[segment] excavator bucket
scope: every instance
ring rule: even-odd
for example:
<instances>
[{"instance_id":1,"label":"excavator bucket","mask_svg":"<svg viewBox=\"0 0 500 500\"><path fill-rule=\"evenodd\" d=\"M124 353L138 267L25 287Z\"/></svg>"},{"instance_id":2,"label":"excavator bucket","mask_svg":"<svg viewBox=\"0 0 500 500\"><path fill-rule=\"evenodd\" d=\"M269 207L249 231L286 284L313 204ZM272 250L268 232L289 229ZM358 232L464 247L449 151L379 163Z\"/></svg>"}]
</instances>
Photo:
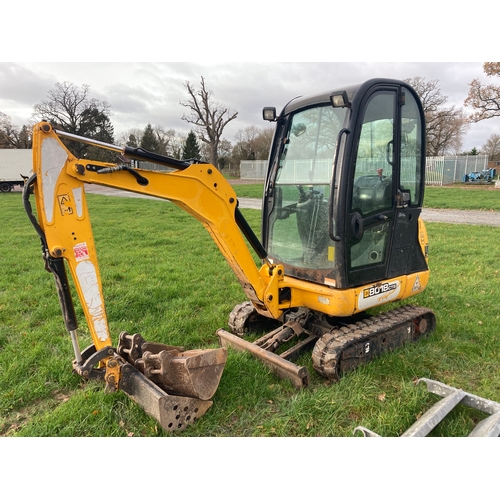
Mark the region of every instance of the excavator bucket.
<instances>
[{"instance_id":1,"label":"excavator bucket","mask_svg":"<svg viewBox=\"0 0 500 500\"><path fill-rule=\"evenodd\" d=\"M145 341L139 334L132 335L122 332L117 350L118 354L123 357L149 379L170 394L190 397L206 401L214 395L218 387L227 358L227 348L209 349L198 349L186 351L179 347Z\"/></svg>"},{"instance_id":2,"label":"excavator bucket","mask_svg":"<svg viewBox=\"0 0 500 500\"><path fill-rule=\"evenodd\" d=\"M217 390L227 359L227 349L223 348L185 351L181 348L162 344L147 342L139 334L131 335L122 331L116 352L111 346L97 351L93 344L81 353L81 360L73 362L74 371L86 379L104 379L107 391L112 392L118 389L123 391L149 415L158 421L164 430L171 432L181 431L201 418L212 405L210 400Z\"/></svg>"},{"instance_id":3,"label":"excavator bucket","mask_svg":"<svg viewBox=\"0 0 500 500\"><path fill-rule=\"evenodd\" d=\"M149 378L172 394L183 395L208 401L214 394L219 384L227 357L227 350L223 349L211 350L196 350L181 352L163 350L156 354L146 351L141 359L136 362L136 367Z\"/></svg>"},{"instance_id":4,"label":"excavator bucket","mask_svg":"<svg viewBox=\"0 0 500 500\"><path fill-rule=\"evenodd\" d=\"M156 419L166 431L179 431L196 422L213 404L210 400L217 390L227 359L227 348L184 351L182 347L173 346L145 341L140 334L130 335L126 332L121 332L115 360L120 367L119 388L144 409L146 413Z\"/></svg>"},{"instance_id":5,"label":"excavator bucket","mask_svg":"<svg viewBox=\"0 0 500 500\"><path fill-rule=\"evenodd\" d=\"M212 401L207 401L196 398L169 394L148 378L132 365L121 358L117 357L122 367L119 388L122 390L149 415L159 422L163 429L170 432L181 431L201 418L212 405Z\"/></svg>"},{"instance_id":6,"label":"excavator bucket","mask_svg":"<svg viewBox=\"0 0 500 500\"><path fill-rule=\"evenodd\" d=\"M81 353L82 360L73 362L74 371L86 379L104 379L107 391L112 392L118 389L123 391L149 415L159 422L163 429L169 432L181 431L201 418L212 405L210 399L217 390L227 357L227 349L223 348L202 350L184 351L181 348L145 342L140 335L130 335L122 333L117 351L111 347L97 351L93 344Z\"/></svg>"}]
</instances>

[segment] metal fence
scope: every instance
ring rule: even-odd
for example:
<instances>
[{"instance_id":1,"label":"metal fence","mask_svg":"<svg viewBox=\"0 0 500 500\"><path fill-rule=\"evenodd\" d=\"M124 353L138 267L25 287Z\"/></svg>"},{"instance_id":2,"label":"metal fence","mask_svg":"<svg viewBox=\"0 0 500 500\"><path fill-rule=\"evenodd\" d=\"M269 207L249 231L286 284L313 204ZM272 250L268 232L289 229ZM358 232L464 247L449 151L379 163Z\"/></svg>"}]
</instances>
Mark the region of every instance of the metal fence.
<instances>
[{"instance_id":1,"label":"metal fence","mask_svg":"<svg viewBox=\"0 0 500 500\"><path fill-rule=\"evenodd\" d=\"M461 156L452 156L426 157L426 185L437 185L439 186L462 182L465 175L474 172L481 172L488 168L488 155L465 155ZM267 161L240 161L240 178L247 180L264 181L267 165ZM297 165L297 170L303 170L303 165Z\"/></svg>"},{"instance_id":2,"label":"metal fence","mask_svg":"<svg viewBox=\"0 0 500 500\"><path fill-rule=\"evenodd\" d=\"M265 175L267 167L267 161L261 160L257 160L253 161L240 161L240 179L247 180L259 180L257 181L265 180Z\"/></svg>"},{"instance_id":3,"label":"metal fence","mask_svg":"<svg viewBox=\"0 0 500 500\"><path fill-rule=\"evenodd\" d=\"M463 182L464 175L473 172L481 172L488 168L488 155L465 155L461 156L452 156L426 157L426 185L449 185L458 182Z\"/></svg>"}]
</instances>

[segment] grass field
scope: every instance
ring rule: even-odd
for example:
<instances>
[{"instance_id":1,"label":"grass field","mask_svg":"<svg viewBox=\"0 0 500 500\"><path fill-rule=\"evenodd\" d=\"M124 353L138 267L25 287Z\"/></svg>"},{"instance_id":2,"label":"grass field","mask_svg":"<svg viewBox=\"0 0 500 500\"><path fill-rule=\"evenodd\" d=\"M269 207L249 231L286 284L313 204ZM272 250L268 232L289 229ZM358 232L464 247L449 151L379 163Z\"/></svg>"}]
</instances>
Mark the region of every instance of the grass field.
<instances>
[{"instance_id":1,"label":"grass field","mask_svg":"<svg viewBox=\"0 0 500 500\"><path fill-rule=\"evenodd\" d=\"M429 223L431 282L425 292L409 301L435 310L438 327L431 337L386 355L346 376L335 385L314 374L309 355L299 361L309 367L312 377L311 388L296 392L288 381L280 380L250 356L231 351L212 409L183 436L351 436L356 426L363 425L385 436L398 436L438 399L413 382L420 377L432 378L490 399L500 401L500 323L499 228ZM167 436L160 426L122 393L106 394L101 383L84 381L71 372L72 346L64 327L52 276L44 270L39 241L22 208L20 192L0 195L2 272L0 276L0 436ZM200 224L171 204L155 200L130 199L88 195L100 261L108 317L115 344L121 330L142 334L146 339L193 348L217 346L215 330L225 326L232 307L246 298L231 270ZM499 211L498 192L481 192L480 202L464 197L462 191L427 189L427 204L445 203L451 208L484 205ZM485 414L459 407L431 434L437 436L465 436ZM242 210L259 235L260 211ZM91 343L86 324L80 321L80 344L82 348ZM248 186L237 186L238 193Z\"/></svg>"},{"instance_id":2,"label":"grass field","mask_svg":"<svg viewBox=\"0 0 500 500\"><path fill-rule=\"evenodd\" d=\"M466 186L458 185L449 187L426 187L424 206L428 208L447 209L478 210L489 210L500 211L500 191L491 186ZM239 197L261 198L263 193L263 184L242 184L233 186Z\"/></svg>"}]
</instances>

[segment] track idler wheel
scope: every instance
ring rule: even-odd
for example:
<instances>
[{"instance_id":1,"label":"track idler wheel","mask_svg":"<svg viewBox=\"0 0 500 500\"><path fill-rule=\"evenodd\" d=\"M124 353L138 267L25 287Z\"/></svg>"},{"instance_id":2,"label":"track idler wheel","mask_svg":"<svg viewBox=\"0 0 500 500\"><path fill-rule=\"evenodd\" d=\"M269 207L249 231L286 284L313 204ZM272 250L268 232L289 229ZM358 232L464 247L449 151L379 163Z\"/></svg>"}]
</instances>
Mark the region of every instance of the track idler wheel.
<instances>
[{"instance_id":1,"label":"track idler wheel","mask_svg":"<svg viewBox=\"0 0 500 500\"><path fill-rule=\"evenodd\" d=\"M281 324L279 321L260 315L250 300L235 306L230 314L228 322L231 332L240 337L244 337L248 332L259 332L268 331L276 328Z\"/></svg>"}]
</instances>

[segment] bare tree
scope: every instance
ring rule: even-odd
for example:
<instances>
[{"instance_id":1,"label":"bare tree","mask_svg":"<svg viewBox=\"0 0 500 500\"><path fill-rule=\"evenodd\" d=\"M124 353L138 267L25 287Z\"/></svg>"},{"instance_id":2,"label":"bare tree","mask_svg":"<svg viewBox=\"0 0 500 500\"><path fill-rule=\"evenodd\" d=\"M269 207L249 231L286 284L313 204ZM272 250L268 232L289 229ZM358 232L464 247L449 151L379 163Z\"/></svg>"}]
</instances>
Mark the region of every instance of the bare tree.
<instances>
[{"instance_id":1,"label":"bare tree","mask_svg":"<svg viewBox=\"0 0 500 500\"><path fill-rule=\"evenodd\" d=\"M460 150L463 143L463 139L468 127L467 117L463 109L452 107L450 108L442 108L432 115L428 122L426 127L427 141L427 156L438 156L446 154L457 154Z\"/></svg>"},{"instance_id":2,"label":"bare tree","mask_svg":"<svg viewBox=\"0 0 500 500\"><path fill-rule=\"evenodd\" d=\"M34 106L33 118L37 120L47 120L55 127L73 134L84 136L105 142L113 142L114 130L110 120L110 107L108 103L90 97L90 85L80 87L68 82L63 83L56 83L55 88L47 92L49 98ZM81 143L72 143L72 148L77 156L83 156L89 147Z\"/></svg>"},{"instance_id":3,"label":"bare tree","mask_svg":"<svg viewBox=\"0 0 500 500\"><path fill-rule=\"evenodd\" d=\"M274 132L274 127L258 127L253 125L239 130L238 131L235 136L236 142L232 152L232 160L238 163L242 160L267 160Z\"/></svg>"},{"instance_id":4,"label":"bare tree","mask_svg":"<svg viewBox=\"0 0 500 500\"><path fill-rule=\"evenodd\" d=\"M160 154L166 155L177 159L181 158L183 149L187 134L183 134L173 129L166 129L162 126L156 125L153 130L160 145Z\"/></svg>"},{"instance_id":5,"label":"bare tree","mask_svg":"<svg viewBox=\"0 0 500 500\"><path fill-rule=\"evenodd\" d=\"M115 140L117 145L124 146L138 147L141 141L144 130L139 128L131 128L127 130L120 133Z\"/></svg>"},{"instance_id":6,"label":"bare tree","mask_svg":"<svg viewBox=\"0 0 500 500\"><path fill-rule=\"evenodd\" d=\"M190 110L190 114L181 116L183 120L196 126L198 130L198 136L203 143L207 144L209 151L209 160L214 166L218 167L218 163L219 147L223 131L226 125L237 117L238 112L231 112L221 104L212 100L212 92L206 88L204 77L201 77L201 88L197 91L189 81L184 84L189 96L188 101L180 102L180 104Z\"/></svg>"},{"instance_id":7,"label":"bare tree","mask_svg":"<svg viewBox=\"0 0 500 500\"><path fill-rule=\"evenodd\" d=\"M500 116L500 86L490 85L483 85L478 79L474 79L469 85L470 87L468 96L464 102L465 106L469 106L476 110L469 118L471 122L478 122L487 119ZM500 62L485 62L483 65L483 72L489 77L500 76Z\"/></svg>"},{"instance_id":8,"label":"bare tree","mask_svg":"<svg viewBox=\"0 0 500 500\"><path fill-rule=\"evenodd\" d=\"M10 116L0 111L0 148L7 149L30 149L32 146L32 126L23 125L21 128L12 124Z\"/></svg>"},{"instance_id":9,"label":"bare tree","mask_svg":"<svg viewBox=\"0 0 500 500\"><path fill-rule=\"evenodd\" d=\"M168 156L175 158L180 159L182 155L182 151L186 138L186 134L180 132L173 129L166 129L163 126L155 125L152 128L154 135L159 143L159 153ZM119 134L117 141L117 144L124 146L138 147L141 143L145 130L146 129L135 128L131 128L126 131Z\"/></svg>"},{"instance_id":10,"label":"bare tree","mask_svg":"<svg viewBox=\"0 0 500 500\"><path fill-rule=\"evenodd\" d=\"M466 115L463 109L453 106L449 107L445 107L448 97L441 94L438 80L427 81L421 77L412 77L404 80L413 87L421 99L424 111L426 123L426 140L427 144L426 151L426 156L439 156L448 153L455 153L459 151L462 145L464 136L468 127L468 123Z\"/></svg>"},{"instance_id":11,"label":"bare tree","mask_svg":"<svg viewBox=\"0 0 500 500\"><path fill-rule=\"evenodd\" d=\"M488 155L490 161L496 161L500 160L500 135L496 134L492 134L485 144L481 149L481 153Z\"/></svg>"}]
</instances>

